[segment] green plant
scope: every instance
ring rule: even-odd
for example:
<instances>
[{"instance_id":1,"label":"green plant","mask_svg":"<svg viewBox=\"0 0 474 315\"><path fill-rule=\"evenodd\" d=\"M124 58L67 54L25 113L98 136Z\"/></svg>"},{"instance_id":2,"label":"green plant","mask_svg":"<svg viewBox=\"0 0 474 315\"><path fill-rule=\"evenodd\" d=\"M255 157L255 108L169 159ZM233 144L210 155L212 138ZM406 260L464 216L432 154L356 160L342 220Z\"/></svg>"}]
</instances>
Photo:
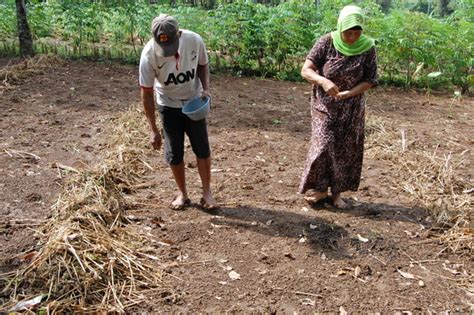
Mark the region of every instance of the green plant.
<instances>
[{"instance_id":1,"label":"green plant","mask_svg":"<svg viewBox=\"0 0 474 315\"><path fill-rule=\"evenodd\" d=\"M346 5L354 2L350 0L318 1L318 5L312 0L265 1L273 5L266 5L249 0L220 1L215 9L208 11L195 6L181 5L150 5L148 0L108 0L86 1L60 0L30 0L28 4L29 19L35 40L43 52L54 52L74 57L91 57L95 59L116 59L137 63L141 47L151 38L150 25L153 18L161 12L177 16L181 27L195 31L202 35L210 54L212 71L230 71L235 74L265 76L285 80L302 80L300 72L305 56L319 37L335 29L339 10ZM395 9L384 14L375 0L361 0L356 3L363 8L368 18L365 33L375 38L378 57L379 75L382 82L408 87L413 86L428 88L428 93L440 87L451 88L455 87L465 93L471 85L470 77L474 64L472 53L474 34L472 15L473 10L468 1L460 0L452 8L455 12L443 20L423 13L407 11L407 5L394 5ZM11 54L17 50L16 18L14 1L7 1L0 4L0 53ZM433 78L428 75L443 70L443 75Z\"/></svg>"},{"instance_id":2,"label":"green plant","mask_svg":"<svg viewBox=\"0 0 474 315\"><path fill-rule=\"evenodd\" d=\"M453 96L450 103L448 113L448 118L452 119L453 117L454 119L452 112L453 107L455 102L460 102L461 98L462 100L462 95L461 91L454 91L453 94Z\"/></svg>"},{"instance_id":3,"label":"green plant","mask_svg":"<svg viewBox=\"0 0 474 315\"><path fill-rule=\"evenodd\" d=\"M431 84L430 86L431 80L435 80L437 78L442 75L442 72L438 71L436 72L432 72L427 75L428 78L427 83L428 102L428 104L431 104L430 100L431 90Z\"/></svg>"}]
</instances>

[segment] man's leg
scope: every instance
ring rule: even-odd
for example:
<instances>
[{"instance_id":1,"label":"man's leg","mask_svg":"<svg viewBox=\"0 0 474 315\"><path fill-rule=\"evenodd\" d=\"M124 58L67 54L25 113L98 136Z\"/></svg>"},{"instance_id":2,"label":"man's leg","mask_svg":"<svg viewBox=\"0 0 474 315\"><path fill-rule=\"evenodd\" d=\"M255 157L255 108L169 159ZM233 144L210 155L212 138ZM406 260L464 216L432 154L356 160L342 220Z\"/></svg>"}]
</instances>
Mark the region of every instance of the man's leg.
<instances>
[{"instance_id":1,"label":"man's leg","mask_svg":"<svg viewBox=\"0 0 474 315\"><path fill-rule=\"evenodd\" d=\"M175 199L172 201L171 206L174 209L180 209L191 202L188 198L185 179L185 169L183 160L184 152L184 123L181 111L180 109L171 108L159 106L159 110L162 122L165 141L165 161L169 164L179 192Z\"/></svg>"},{"instance_id":2,"label":"man's leg","mask_svg":"<svg viewBox=\"0 0 474 315\"><path fill-rule=\"evenodd\" d=\"M211 177L211 154L207 130L207 125L205 120L195 121L188 120L186 126L186 132L190 140L191 145L196 157L197 165L202 184L203 196L201 200L201 204L204 208L211 209L216 208L216 202L212 195L212 192L210 187Z\"/></svg>"},{"instance_id":3,"label":"man's leg","mask_svg":"<svg viewBox=\"0 0 474 315\"><path fill-rule=\"evenodd\" d=\"M202 199L202 205L206 208L212 208L216 207L216 202L212 195L212 192L210 187L211 177L211 157L203 159L201 158L197 158L197 165L202 184L203 195Z\"/></svg>"},{"instance_id":4,"label":"man's leg","mask_svg":"<svg viewBox=\"0 0 474 315\"><path fill-rule=\"evenodd\" d=\"M179 193L172 203L172 207L175 208L179 208L185 206L189 201L187 194L186 184L185 179L185 169L184 162L179 163L181 164L174 165L170 165L175 181L179 190Z\"/></svg>"}]
</instances>

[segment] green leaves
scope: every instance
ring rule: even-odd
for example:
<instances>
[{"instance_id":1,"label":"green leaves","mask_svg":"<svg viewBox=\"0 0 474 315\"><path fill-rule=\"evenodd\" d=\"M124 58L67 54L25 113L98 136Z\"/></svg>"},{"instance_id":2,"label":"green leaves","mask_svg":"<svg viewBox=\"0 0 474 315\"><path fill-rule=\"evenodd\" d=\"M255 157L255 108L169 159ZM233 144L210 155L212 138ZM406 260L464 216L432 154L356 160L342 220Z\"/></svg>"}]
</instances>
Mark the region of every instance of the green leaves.
<instances>
[{"instance_id":1,"label":"green leaves","mask_svg":"<svg viewBox=\"0 0 474 315\"><path fill-rule=\"evenodd\" d=\"M53 37L63 44L73 46L74 52L82 56L84 47L94 47L96 58L99 54L98 45L102 57L112 50L116 52L119 58L136 62L141 48L150 37L150 24L153 17L161 13L176 15L182 28L193 30L202 35L211 56L211 67L223 71L231 71L236 74L276 77L283 80L301 80L300 69L308 52L319 37L335 29L338 14L342 7L353 2L352 0L291 0L282 2L278 5L269 6L247 0L223 1L213 10L207 11L194 6L150 5L148 0L94 1L52 0L46 1L28 1L29 22L35 39ZM382 13L375 0L360 0L356 2L365 11L368 18L364 33L376 38L379 70L382 81L410 86L437 86L456 85L465 91L474 80L470 71L474 65L472 54L474 38L474 29L467 1L458 1L453 14L445 19L436 19L419 12L411 12L404 9L391 11L387 14ZM14 2L0 5L0 38L11 43L16 39L16 20Z\"/></svg>"},{"instance_id":2,"label":"green leaves","mask_svg":"<svg viewBox=\"0 0 474 315\"><path fill-rule=\"evenodd\" d=\"M443 72L439 72L439 71L437 72L432 72L427 75L429 78L435 78L439 77L442 73Z\"/></svg>"}]
</instances>

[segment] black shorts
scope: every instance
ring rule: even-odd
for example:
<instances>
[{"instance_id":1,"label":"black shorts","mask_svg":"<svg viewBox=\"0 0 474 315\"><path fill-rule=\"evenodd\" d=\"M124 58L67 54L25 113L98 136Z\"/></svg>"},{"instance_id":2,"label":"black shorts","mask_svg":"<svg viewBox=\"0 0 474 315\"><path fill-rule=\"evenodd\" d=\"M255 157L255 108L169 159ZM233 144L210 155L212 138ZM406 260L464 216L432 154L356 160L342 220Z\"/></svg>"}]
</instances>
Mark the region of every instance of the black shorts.
<instances>
[{"instance_id":1,"label":"black shorts","mask_svg":"<svg viewBox=\"0 0 474 315\"><path fill-rule=\"evenodd\" d=\"M158 106L158 110L160 114L163 129L165 144L165 159L168 164L177 165L183 162L184 152L184 134L188 136L193 151L198 158L204 159L210 157L210 149L207 130L207 124L205 119L198 121L193 121L184 114L182 113L181 108L175 108L163 106Z\"/></svg>"}]
</instances>

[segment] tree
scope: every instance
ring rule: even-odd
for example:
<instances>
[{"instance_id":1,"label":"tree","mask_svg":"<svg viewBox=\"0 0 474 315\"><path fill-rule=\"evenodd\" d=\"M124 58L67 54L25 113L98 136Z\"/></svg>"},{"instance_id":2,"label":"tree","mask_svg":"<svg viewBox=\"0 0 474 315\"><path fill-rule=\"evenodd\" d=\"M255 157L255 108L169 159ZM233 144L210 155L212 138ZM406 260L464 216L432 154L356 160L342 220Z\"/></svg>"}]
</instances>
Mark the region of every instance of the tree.
<instances>
[{"instance_id":1,"label":"tree","mask_svg":"<svg viewBox=\"0 0 474 315\"><path fill-rule=\"evenodd\" d=\"M381 6L382 10L384 13L388 13L392 6L392 1L390 0L377 0L376 2Z\"/></svg>"},{"instance_id":2,"label":"tree","mask_svg":"<svg viewBox=\"0 0 474 315\"><path fill-rule=\"evenodd\" d=\"M441 17L445 17L445 16L450 14L452 13L452 9L450 9L448 5L449 5L450 1L448 0L439 0L438 4L438 8L439 14Z\"/></svg>"},{"instance_id":3,"label":"tree","mask_svg":"<svg viewBox=\"0 0 474 315\"><path fill-rule=\"evenodd\" d=\"M17 20L17 26L19 38L20 49L20 53L21 57L31 57L34 55L33 42L31 33L27 19L25 0L15 0L16 4Z\"/></svg>"}]
</instances>

